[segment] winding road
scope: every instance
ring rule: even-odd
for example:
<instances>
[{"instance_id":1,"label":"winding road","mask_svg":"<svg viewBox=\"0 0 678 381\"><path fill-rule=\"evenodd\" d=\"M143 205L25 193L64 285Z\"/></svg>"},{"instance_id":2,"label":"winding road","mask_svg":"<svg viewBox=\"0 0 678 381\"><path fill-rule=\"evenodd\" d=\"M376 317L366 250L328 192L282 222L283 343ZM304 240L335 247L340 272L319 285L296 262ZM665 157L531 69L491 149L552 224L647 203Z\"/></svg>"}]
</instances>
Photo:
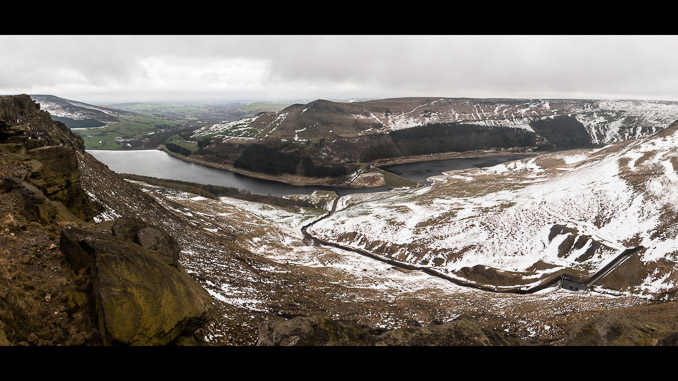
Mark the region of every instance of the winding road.
<instances>
[{"instance_id":1,"label":"winding road","mask_svg":"<svg viewBox=\"0 0 678 381\"><path fill-rule=\"evenodd\" d=\"M329 246L356 253L391 265L400 268L408 270L421 271L427 274L446 280L463 287L468 287L490 292L502 293L525 294L531 294L545 289L549 287L556 287L563 284L566 281L580 285L576 290L585 290L589 288L598 281L612 272L627 259L633 254L645 248L641 246L632 248L628 248L597 272L586 281L582 282L573 281L573 276L566 274L558 275L540 284L530 288L508 288L504 289L493 286L474 283L451 277L447 275L427 267L418 266L398 261L377 255L366 250L346 246L333 242L321 239L314 236L308 232L308 228L317 223L335 214L340 195L333 202L331 210L323 216L303 226L301 231L305 238L320 245Z\"/></svg>"}]
</instances>

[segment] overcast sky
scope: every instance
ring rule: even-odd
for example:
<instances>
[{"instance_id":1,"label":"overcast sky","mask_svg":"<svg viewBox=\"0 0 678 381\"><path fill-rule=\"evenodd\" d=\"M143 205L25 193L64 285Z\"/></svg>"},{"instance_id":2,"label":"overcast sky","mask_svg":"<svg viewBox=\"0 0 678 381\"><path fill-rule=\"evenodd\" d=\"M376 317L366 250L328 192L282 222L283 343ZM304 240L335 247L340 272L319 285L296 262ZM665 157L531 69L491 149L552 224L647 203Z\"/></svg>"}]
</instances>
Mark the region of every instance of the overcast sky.
<instances>
[{"instance_id":1,"label":"overcast sky","mask_svg":"<svg viewBox=\"0 0 678 381\"><path fill-rule=\"evenodd\" d=\"M411 96L453 97L582 98L678 100L678 36L321 36L0 36L0 94L48 94L95 104L148 101L217 101L243 99L320 99L381 98Z\"/></svg>"}]
</instances>

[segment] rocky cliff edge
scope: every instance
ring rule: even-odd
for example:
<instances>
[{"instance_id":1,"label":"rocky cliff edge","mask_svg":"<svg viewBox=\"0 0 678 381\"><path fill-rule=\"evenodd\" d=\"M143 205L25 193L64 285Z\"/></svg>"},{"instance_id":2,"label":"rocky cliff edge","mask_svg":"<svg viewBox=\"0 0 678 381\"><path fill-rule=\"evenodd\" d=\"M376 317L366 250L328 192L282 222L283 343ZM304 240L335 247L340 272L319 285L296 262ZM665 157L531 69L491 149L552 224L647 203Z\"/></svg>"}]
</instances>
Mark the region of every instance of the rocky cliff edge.
<instances>
[{"instance_id":1,"label":"rocky cliff edge","mask_svg":"<svg viewBox=\"0 0 678 381\"><path fill-rule=\"evenodd\" d=\"M164 345L174 343L200 344L191 334L210 319L211 297L179 264L179 248L171 236L161 228L140 220L121 218L111 223L94 224L93 219L106 209L82 188L80 158L86 155L82 139L61 123L52 121L50 115L26 95L0 97L0 345Z\"/></svg>"}]
</instances>

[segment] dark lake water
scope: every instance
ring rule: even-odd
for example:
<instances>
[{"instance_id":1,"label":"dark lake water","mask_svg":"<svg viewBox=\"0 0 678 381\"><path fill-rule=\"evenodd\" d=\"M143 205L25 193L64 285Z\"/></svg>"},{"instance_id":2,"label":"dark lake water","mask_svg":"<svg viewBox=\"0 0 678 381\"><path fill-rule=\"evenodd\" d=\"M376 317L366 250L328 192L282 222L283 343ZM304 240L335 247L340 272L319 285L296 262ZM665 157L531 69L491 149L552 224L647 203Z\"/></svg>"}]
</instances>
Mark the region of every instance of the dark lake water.
<instances>
[{"instance_id":1,"label":"dark lake water","mask_svg":"<svg viewBox=\"0 0 678 381\"><path fill-rule=\"evenodd\" d=\"M385 187L363 189L317 186L294 186L278 182L258 179L223 170L216 169L183 161L157 150L114 151L108 150L87 150L93 156L117 173L127 173L161 178L231 187L247 190L254 194L281 196L291 194L309 194L316 190L334 190L340 195L380 191L389 189ZM396 165L383 168L420 183L426 183L426 177L436 175L448 170L497 165L506 161L520 159L515 156L469 159L454 159Z\"/></svg>"},{"instance_id":2,"label":"dark lake water","mask_svg":"<svg viewBox=\"0 0 678 381\"><path fill-rule=\"evenodd\" d=\"M273 181L258 179L223 170L213 168L183 161L158 150L137 150L123 151L101 150L88 150L88 152L115 172L120 173L125 173L206 184L230 187L247 190L253 194L280 196L291 194L309 194L316 190L334 190L340 195L389 190L385 187L362 189L358 189L316 186L295 186Z\"/></svg>"},{"instance_id":3,"label":"dark lake water","mask_svg":"<svg viewBox=\"0 0 678 381\"><path fill-rule=\"evenodd\" d=\"M505 162L522 159L531 156L509 155L504 156L499 156L479 158L459 159L450 159L411 163L380 167L383 169L422 184L431 184L426 179L432 176L438 175L445 171L494 166Z\"/></svg>"}]
</instances>

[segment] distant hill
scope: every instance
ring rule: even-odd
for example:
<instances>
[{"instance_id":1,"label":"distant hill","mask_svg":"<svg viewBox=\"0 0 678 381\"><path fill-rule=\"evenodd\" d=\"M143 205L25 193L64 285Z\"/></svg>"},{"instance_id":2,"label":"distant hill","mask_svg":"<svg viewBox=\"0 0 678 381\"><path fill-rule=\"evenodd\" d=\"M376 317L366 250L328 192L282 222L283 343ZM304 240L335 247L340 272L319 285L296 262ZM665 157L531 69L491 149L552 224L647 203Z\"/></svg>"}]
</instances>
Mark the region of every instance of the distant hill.
<instances>
[{"instance_id":1,"label":"distant hill","mask_svg":"<svg viewBox=\"0 0 678 381\"><path fill-rule=\"evenodd\" d=\"M561 116L571 117L583 125L594 144L605 144L655 132L659 128L667 127L678 114L678 102L638 101L531 99L480 99L458 98L395 98L346 103L318 100L305 104L295 104L277 112L261 113L244 124L239 121L206 127L196 131L195 137L217 134L230 137L232 131L244 128L257 132L250 136L261 140L268 138L303 140L345 138L384 133L432 124L467 124L480 126L517 128L535 132L534 122Z\"/></svg>"},{"instance_id":2,"label":"distant hill","mask_svg":"<svg viewBox=\"0 0 678 381\"><path fill-rule=\"evenodd\" d=\"M314 165L343 165L347 163L359 164L381 159L389 159L443 153L482 150L515 150L538 151L596 147L633 138L648 136L667 127L678 118L678 102L619 100L423 98L393 98L353 102L337 102L318 100L305 104L293 104L277 112L263 112L231 122L214 124L195 130L192 137L200 142L201 150L190 156L217 163L234 162L236 166L253 160L253 155L266 162L276 152L284 152L292 164L299 163L302 158L310 158ZM303 168L297 164L296 174L301 173ZM269 168L274 172L280 168Z\"/></svg>"},{"instance_id":3,"label":"distant hill","mask_svg":"<svg viewBox=\"0 0 678 381\"><path fill-rule=\"evenodd\" d=\"M52 95L29 95L35 102L39 103L42 110L49 112L53 119L64 123L70 128L77 128L98 127L103 126L109 123L120 121L120 115L128 115L129 112L113 108L93 105L77 101L62 98Z\"/></svg>"}]
</instances>

